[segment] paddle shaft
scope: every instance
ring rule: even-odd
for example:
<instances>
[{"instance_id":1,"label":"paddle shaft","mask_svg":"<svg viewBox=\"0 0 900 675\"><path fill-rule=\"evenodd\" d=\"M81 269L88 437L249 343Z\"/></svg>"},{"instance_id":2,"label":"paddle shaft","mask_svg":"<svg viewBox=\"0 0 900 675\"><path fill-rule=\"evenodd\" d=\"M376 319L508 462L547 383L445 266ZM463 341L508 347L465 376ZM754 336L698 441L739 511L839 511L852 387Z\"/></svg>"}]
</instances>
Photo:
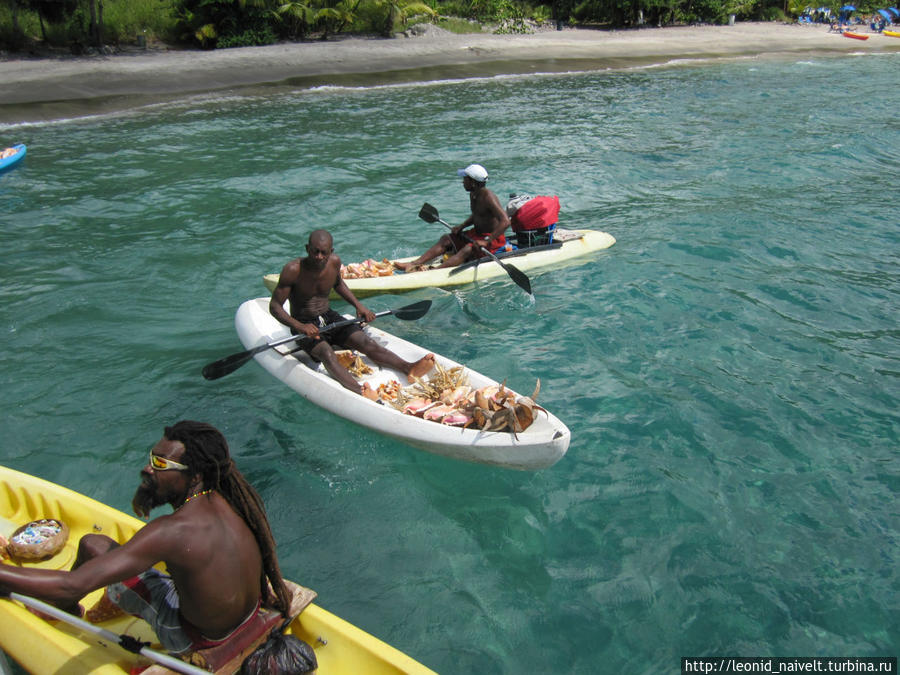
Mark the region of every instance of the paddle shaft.
<instances>
[{"instance_id":1,"label":"paddle shaft","mask_svg":"<svg viewBox=\"0 0 900 675\"><path fill-rule=\"evenodd\" d=\"M208 365L202 371L205 378L211 380L218 379L236 370L251 360L257 354L272 348L294 341L304 342L314 339L303 334L293 335L238 353L229 356ZM357 323L365 321L361 316L356 318L337 322L324 327L319 331L320 335ZM374 314L376 318L390 314L393 310L388 310Z\"/></svg>"},{"instance_id":2,"label":"paddle shaft","mask_svg":"<svg viewBox=\"0 0 900 675\"><path fill-rule=\"evenodd\" d=\"M559 249L563 246L562 242L554 242L552 243L519 249L504 253L496 257L503 259L521 257L534 253L542 251ZM455 267L450 271L449 275L453 276L466 270L477 266L485 262L485 258L479 258L467 262Z\"/></svg>"},{"instance_id":3,"label":"paddle shaft","mask_svg":"<svg viewBox=\"0 0 900 675\"><path fill-rule=\"evenodd\" d=\"M266 350L294 341L303 341L312 339L305 335L292 335L245 351L236 353L205 366L202 371L204 378L211 380L218 379L236 370L251 360L253 356ZM396 309L382 311L374 314L376 318L392 314L403 320L415 320L422 317L430 307L433 301L427 300ZM365 322L364 316L336 322L321 328L320 335L354 324Z\"/></svg>"},{"instance_id":4,"label":"paddle shaft","mask_svg":"<svg viewBox=\"0 0 900 675\"><path fill-rule=\"evenodd\" d=\"M54 606L32 597L10 592L10 598L78 628L98 636L123 648L132 651L123 645L124 639L131 636L122 636L77 617ZM178 658L153 650L148 647L143 647L139 650L140 654L152 660L173 670L190 675L209 675L208 671L201 669Z\"/></svg>"}]
</instances>

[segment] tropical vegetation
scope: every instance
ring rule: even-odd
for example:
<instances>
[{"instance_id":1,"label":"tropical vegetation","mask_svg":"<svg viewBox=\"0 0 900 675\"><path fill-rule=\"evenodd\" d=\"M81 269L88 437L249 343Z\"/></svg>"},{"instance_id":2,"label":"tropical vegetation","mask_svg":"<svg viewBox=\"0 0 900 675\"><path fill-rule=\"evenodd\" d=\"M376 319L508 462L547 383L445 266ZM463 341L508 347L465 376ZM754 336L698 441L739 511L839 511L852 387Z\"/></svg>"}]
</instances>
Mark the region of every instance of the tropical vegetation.
<instances>
[{"instance_id":1,"label":"tropical vegetation","mask_svg":"<svg viewBox=\"0 0 900 675\"><path fill-rule=\"evenodd\" d=\"M338 34L374 34L388 37L414 23L429 22L455 32L491 30L498 32L527 32L542 24L594 26L599 29L696 23L724 24L732 14L740 20L780 20L801 14L805 6L800 0L552 0L551 4L533 4L528 0L0 0L0 49L16 51L40 45L69 49L77 53L106 46L159 42L210 49L270 44L280 41L327 39Z\"/></svg>"}]
</instances>

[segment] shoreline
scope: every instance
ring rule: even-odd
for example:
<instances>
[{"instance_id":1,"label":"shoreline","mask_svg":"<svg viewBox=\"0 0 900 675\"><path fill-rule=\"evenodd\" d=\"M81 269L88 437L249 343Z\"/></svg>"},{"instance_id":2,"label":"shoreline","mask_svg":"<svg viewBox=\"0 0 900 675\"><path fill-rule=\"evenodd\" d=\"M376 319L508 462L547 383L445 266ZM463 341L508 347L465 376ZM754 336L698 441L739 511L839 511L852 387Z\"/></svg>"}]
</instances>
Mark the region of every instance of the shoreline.
<instances>
[{"instance_id":1,"label":"shoreline","mask_svg":"<svg viewBox=\"0 0 900 675\"><path fill-rule=\"evenodd\" d=\"M285 43L270 46L208 51L159 49L131 50L111 56L36 58L7 58L0 62L0 122L43 121L60 117L114 111L201 93L222 92L255 86L285 85L297 88L353 81L360 85L389 75L392 80L413 81L449 77L623 68L682 60L771 56L900 52L900 39L867 32L866 26L858 29L871 37L866 41L846 39L823 24L807 25L764 22L717 26L684 26L607 31L569 28L522 35L454 34L438 31L421 36L386 38L347 37L327 42Z\"/></svg>"}]
</instances>

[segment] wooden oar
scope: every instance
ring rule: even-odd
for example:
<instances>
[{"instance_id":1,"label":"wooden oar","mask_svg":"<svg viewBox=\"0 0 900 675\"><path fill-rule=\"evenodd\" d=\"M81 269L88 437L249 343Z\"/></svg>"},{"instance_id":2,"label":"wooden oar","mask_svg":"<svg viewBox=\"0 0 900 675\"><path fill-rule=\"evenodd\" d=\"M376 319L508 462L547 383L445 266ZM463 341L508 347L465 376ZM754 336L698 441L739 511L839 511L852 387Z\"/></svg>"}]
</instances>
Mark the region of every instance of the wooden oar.
<instances>
[{"instance_id":1,"label":"wooden oar","mask_svg":"<svg viewBox=\"0 0 900 675\"><path fill-rule=\"evenodd\" d=\"M147 643L125 634L120 635L84 620L47 603L32 597L13 592L9 594L10 598L39 611L97 636L130 652L142 655L149 659L167 667L175 671L189 675L209 675L209 672L175 657L149 648Z\"/></svg>"},{"instance_id":2,"label":"wooden oar","mask_svg":"<svg viewBox=\"0 0 900 675\"><path fill-rule=\"evenodd\" d=\"M257 354L280 345L295 341L312 339L304 335L293 335L241 352L233 354L205 366L202 371L203 377L209 380L218 379L233 372L245 364ZM375 313L375 317L393 315L402 320L417 320L426 314L432 305L432 300L424 300L404 307ZM332 323L320 329L320 335L325 334L346 326L364 322L364 318L358 317Z\"/></svg>"},{"instance_id":3,"label":"wooden oar","mask_svg":"<svg viewBox=\"0 0 900 675\"><path fill-rule=\"evenodd\" d=\"M477 243L467 235L460 232L460 235L494 260L500 267L504 269L513 281L530 295L532 294L530 279L522 272L512 265L508 265L503 262L493 253L484 247ZM419 218L430 223L439 222L453 231L453 227L439 217L437 209L428 203L425 203L418 214Z\"/></svg>"}]
</instances>

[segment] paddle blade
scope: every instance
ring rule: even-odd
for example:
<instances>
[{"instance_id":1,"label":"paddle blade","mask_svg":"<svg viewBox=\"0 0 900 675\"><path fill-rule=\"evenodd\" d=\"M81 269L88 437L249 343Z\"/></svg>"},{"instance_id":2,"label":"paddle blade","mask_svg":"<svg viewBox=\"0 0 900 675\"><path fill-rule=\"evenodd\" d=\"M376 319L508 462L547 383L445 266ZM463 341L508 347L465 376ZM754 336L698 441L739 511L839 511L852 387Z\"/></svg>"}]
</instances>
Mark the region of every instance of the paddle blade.
<instances>
[{"instance_id":1,"label":"paddle blade","mask_svg":"<svg viewBox=\"0 0 900 675\"><path fill-rule=\"evenodd\" d=\"M501 263L511 278L516 284L530 295L532 295L530 280L525 274L512 265L508 264L503 264Z\"/></svg>"},{"instance_id":2,"label":"paddle blade","mask_svg":"<svg viewBox=\"0 0 900 675\"><path fill-rule=\"evenodd\" d=\"M403 307L396 309L392 311L393 315L402 320L417 320L426 314L429 310L432 304L432 300L425 300Z\"/></svg>"},{"instance_id":3,"label":"paddle blade","mask_svg":"<svg viewBox=\"0 0 900 675\"><path fill-rule=\"evenodd\" d=\"M234 354L207 365L203 368L202 373L203 377L208 380L216 380L235 371L253 358L254 350L248 350L240 353Z\"/></svg>"},{"instance_id":4,"label":"paddle blade","mask_svg":"<svg viewBox=\"0 0 900 675\"><path fill-rule=\"evenodd\" d=\"M428 203L424 203L418 215L419 218L427 222L432 223L439 221L439 214L436 208Z\"/></svg>"}]
</instances>

